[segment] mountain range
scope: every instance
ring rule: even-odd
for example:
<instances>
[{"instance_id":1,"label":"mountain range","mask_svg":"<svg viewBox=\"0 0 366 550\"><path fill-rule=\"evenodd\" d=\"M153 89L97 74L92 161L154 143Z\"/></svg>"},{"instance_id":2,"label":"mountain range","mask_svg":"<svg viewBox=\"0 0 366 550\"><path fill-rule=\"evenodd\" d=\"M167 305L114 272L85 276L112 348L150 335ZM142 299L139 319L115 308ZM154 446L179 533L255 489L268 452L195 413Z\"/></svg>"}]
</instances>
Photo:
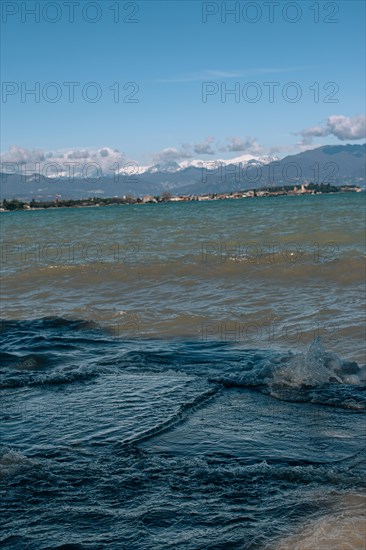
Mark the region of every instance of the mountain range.
<instances>
[{"instance_id":1,"label":"mountain range","mask_svg":"<svg viewBox=\"0 0 366 550\"><path fill-rule=\"evenodd\" d=\"M181 163L171 162L150 166L135 170L133 166L126 170L111 175L93 178L93 174L88 173L88 180L75 173L73 178L62 176L58 178L46 177L39 173L22 175L18 173L0 173L1 183L0 198L27 200L54 200L56 195L60 195L63 199L70 198L77 199L95 196L105 197L140 196L149 195L154 196L169 192L174 195L202 195L210 193L221 193L282 185L293 185L312 182L317 183L329 183L333 185L355 184L364 188L366 177L366 144L358 145L357 144L323 146L279 159L271 157L253 157L246 155L228 160L202 161L185 161Z\"/></svg>"}]
</instances>

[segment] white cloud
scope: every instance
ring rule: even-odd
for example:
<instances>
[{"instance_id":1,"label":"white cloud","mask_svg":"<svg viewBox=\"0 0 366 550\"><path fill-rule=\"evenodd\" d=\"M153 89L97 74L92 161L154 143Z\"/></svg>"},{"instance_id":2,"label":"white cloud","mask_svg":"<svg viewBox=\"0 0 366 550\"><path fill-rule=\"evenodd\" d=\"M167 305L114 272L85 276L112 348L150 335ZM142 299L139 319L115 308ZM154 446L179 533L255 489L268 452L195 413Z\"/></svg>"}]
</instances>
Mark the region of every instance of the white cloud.
<instances>
[{"instance_id":1,"label":"white cloud","mask_svg":"<svg viewBox=\"0 0 366 550\"><path fill-rule=\"evenodd\" d=\"M365 138L365 121L366 119L364 115L357 115L353 117L348 117L341 115L333 115L328 117L324 126L315 126L298 132L298 135L302 135L302 140L298 145L310 145L312 142L314 137L320 137L332 135L342 141L347 140L357 140Z\"/></svg>"},{"instance_id":2,"label":"white cloud","mask_svg":"<svg viewBox=\"0 0 366 550\"><path fill-rule=\"evenodd\" d=\"M173 147L169 147L162 150L154 154L153 158L153 162L157 164L160 163L174 162L178 162L183 159L187 159L192 157L191 146L188 144L182 144L181 148L179 149Z\"/></svg>"},{"instance_id":3,"label":"white cloud","mask_svg":"<svg viewBox=\"0 0 366 550\"><path fill-rule=\"evenodd\" d=\"M67 158L72 160L89 158L90 157L90 153L87 151L81 151L75 150L77 151L73 151L67 155Z\"/></svg>"},{"instance_id":4,"label":"white cloud","mask_svg":"<svg viewBox=\"0 0 366 550\"><path fill-rule=\"evenodd\" d=\"M161 78L156 81L160 83L176 83L195 82L216 79L218 80L249 77L253 75L259 75L276 74L296 72L312 70L318 67L311 65L313 66L305 65L307 66L271 67L257 67L246 69L223 70L219 69L205 69L195 72L178 74L167 78Z\"/></svg>"},{"instance_id":5,"label":"white cloud","mask_svg":"<svg viewBox=\"0 0 366 550\"><path fill-rule=\"evenodd\" d=\"M100 175L112 175L114 171L120 171L129 162L125 155L116 149L104 147L100 149L72 149L57 151L30 150L16 146L11 146L8 151L4 152L0 156L1 169L19 172L24 170L26 173L39 172L49 177L53 176L70 175L70 166L73 166L73 175L85 174L85 170L90 176L93 171L99 171ZM12 168L10 164L16 165Z\"/></svg>"},{"instance_id":6,"label":"white cloud","mask_svg":"<svg viewBox=\"0 0 366 550\"><path fill-rule=\"evenodd\" d=\"M8 162L11 163L23 164L32 163L37 163L45 161L46 156L43 150L37 149L30 150L25 148L19 147L15 145L12 145L7 152L1 155L1 162L4 163Z\"/></svg>"},{"instance_id":7,"label":"white cloud","mask_svg":"<svg viewBox=\"0 0 366 550\"><path fill-rule=\"evenodd\" d=\"M327 128L329 129L329 133L335 135L338 139L343 140L356 140L365 138L365 127L366 117L361 115L356 116L352 117L347 117L340 115L334 115L327 118Z\"/></svg>"},{"instance_id":8,"label":"white cloud","mask_svg":"<svg viewBox=\"0 0 366 550\"><path fill-rule=\"evenodd\" d=\"M193 158L193 154L208 155L213 155L215 152L212 147L212 143L216 140L213 137L209 137L202 142L193 145L186 143L181 145L179 148L173 147L164 148L164 149L158 152L153 155L153 162L156 164L161 163L174 162L178 163L185 159L189 159Z\"/></svg>"},{"instance_id":9,"label":"white cloud","mask_svg":"<svg viewBox=\"0 0 366 550\"><path fill-rule=\"evenodd\" d=\"M215 140L213 137L208 137L204 142L195 144L194 147L194 151L196 154L213 155L215 152L211 145Z\"/></svg>"},{"instance_id":10,"label":"white cloud","mask_svg":"<svg viewBox=\"0 0 366 550\"><path fill-rule=\"evenodd\" d=\"M228 145L221 148L221 151L238 152L244 152L255 155L263 153L263 148L258 142L255 138L246 137L245 139L238 137L231 137L227 139Z\"/></svg>"}]
</instances>

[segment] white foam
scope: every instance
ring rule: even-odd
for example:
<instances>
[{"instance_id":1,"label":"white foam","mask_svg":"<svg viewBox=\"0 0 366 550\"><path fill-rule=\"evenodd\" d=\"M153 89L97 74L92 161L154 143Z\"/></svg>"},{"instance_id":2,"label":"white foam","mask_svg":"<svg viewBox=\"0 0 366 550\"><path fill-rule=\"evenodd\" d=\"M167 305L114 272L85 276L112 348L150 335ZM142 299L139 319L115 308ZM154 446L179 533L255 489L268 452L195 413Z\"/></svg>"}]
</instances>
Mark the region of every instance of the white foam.
<instances>
[{"instance_id":1,"label":"white foam","mask_svg":"<svg viewBox=\"0 0 366 550\"><path fill-rule=\"evenodd\" d=\"M364 378L364 371L355 364L355 372L349 372L349 363L342 361L335 353L325 351L322 343L320 339L316 339L311 344L306 354L298 354L291 358L288 363L274 370L273 375L273 386L297 387L305 386L309 386L313 387L329 383L339 383L358 384L362 382Z\"/></svg>"},{"instance_id":2,"label":"white foam","mask_svg":"<svg viewBox=\"0 0 366 550\"><path fill-rule=\"evenodd\" d=\"M357 494L349 494L342 497L337 504L336 509L333 513L327 514L303 526L298 532L282 541L272 548L276 550L365 550L366 546L366 496Z\"/></svg>"}]
</instances>

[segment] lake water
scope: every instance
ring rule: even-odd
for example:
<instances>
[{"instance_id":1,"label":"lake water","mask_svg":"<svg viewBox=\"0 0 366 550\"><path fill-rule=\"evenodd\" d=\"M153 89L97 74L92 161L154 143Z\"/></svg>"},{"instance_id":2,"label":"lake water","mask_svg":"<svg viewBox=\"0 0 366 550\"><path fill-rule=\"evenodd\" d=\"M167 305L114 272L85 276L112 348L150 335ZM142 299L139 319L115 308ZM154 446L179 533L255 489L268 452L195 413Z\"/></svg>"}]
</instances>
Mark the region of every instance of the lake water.
<instances>
[{"instance_id":1,"label":"lake water","mask_svg":"<svg viewBox=\"0 0 366 550\"><path fill-rule=\"evenodd\" d=\"M365 549L366 464L365 439L366 381L364 330L365 193L348 194L275 197L235 200L13 212L1 214L2 257L1 348L2 434L0 472L2 479L2 541L4 548L45 549L205 549Z\"/></svg>"}]
</instances>

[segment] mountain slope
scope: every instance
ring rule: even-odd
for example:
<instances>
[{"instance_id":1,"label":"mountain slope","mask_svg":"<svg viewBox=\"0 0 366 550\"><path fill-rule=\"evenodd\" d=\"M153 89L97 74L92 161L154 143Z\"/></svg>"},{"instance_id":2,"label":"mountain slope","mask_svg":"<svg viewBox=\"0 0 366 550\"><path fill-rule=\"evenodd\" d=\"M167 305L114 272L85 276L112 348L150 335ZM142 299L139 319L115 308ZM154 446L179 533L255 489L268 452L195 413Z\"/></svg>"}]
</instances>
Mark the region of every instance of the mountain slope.
<instances>
[{"instance_id":1,"label":"mountain slope","mask_svg":"<svg viewBox=\"0 0 366 550\"><path fill-rule=\"evenodd\" d=\"M210 164L211 169L195 166L180 167L176 162L153 167L141 174L135 175L122 174L88 180L76 177L72 180L65 178L53 179L37 174L22 177L18 174L0 174L1 182L0 198L38 199L53 200L56 194L60 194L63 198L86 198L92 196L111 197L129 195L137 196L150 195L159 195L166 191L176 195L181 194L189 195L194 194L219 193L256 188L283 185L291 185L309 182L320 183L329 183L333 185L354 184L365 186L366 172L366 144L358 145L349 145L325 146L309 150L266 163L265 159L257 160L247 160L233 164L229 162Z\"/></svg>"}]
</instances>

